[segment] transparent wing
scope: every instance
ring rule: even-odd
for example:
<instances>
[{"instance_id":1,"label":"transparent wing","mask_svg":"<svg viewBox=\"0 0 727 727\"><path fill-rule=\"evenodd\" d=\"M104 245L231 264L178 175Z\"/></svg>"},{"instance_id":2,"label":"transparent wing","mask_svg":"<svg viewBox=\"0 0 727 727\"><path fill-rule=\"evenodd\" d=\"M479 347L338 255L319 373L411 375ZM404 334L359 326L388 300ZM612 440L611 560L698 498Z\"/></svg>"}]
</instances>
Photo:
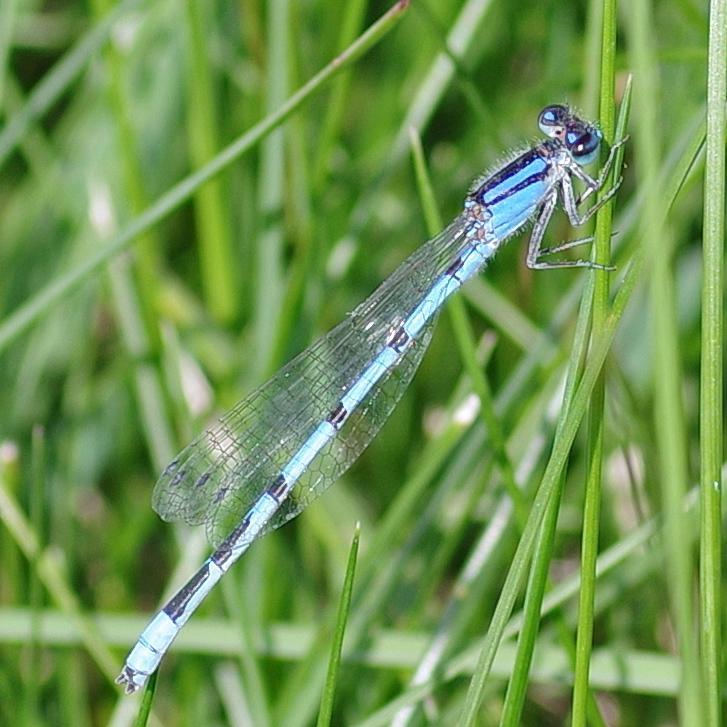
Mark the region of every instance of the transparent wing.
<instances>
[{"instance_id":1,"label":"transparent wing","mask_svg":"<svg viewBox=\"0 0 727 727\"><path fill-rule=\"evenodd\" d=\"M307 348L186 447L165 469L153 490L152 505L164 520L182 520L191 524L205 524L209 540L216 546L267 488L319 424L334 409L343 394L384 346L393 328L403 320L455 258L462 246L467 220L462 214L438 235L417 250L339 325ZM335 437L320 451L266 530L275 528L295 516L345 472L375 436L403 394L415 372L431 337L431 323L349 417Z\"/></svg>"}]
</instances>

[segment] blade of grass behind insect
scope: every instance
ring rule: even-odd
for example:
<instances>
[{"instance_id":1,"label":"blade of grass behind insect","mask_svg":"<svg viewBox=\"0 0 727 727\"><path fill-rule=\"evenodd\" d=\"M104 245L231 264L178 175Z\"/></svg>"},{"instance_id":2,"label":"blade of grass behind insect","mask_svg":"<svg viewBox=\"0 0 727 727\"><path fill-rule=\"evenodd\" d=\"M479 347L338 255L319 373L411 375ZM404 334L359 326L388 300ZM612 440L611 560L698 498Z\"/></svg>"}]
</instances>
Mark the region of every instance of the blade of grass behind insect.
<instances>
[{"instance_id":1,"label":"blade of grass behind insect","mask_svg":"<svg viewBox=\"0 0 727 727\"><path fill-rule=\"evenodd\" d=\"M629 46L635 75L639 84L634 106L634 147L635 167L645 196L641 230L651 269L649 294L653 344L654 411L659 477L662 500L666 516L666 536L664 544L666 557L665 577L667 582L683 671L679 703L680 718L684 723L703 724L703 720L695 623L692 603L694 575L691 554L682 546L687 540L680 508L688 481L686 430L681 399L682 377L680 367L674 279L672 267L673 241L662 212L665 196L659 178L661 126L656 114L659 103L658 61L651 3L646 0L634 0L626 16Z\"/></svg>"},{"instance_id":2,"label":"blade of grass behind insect","mask_svg":"<svg viewBox=\"0 0 727 727\"><path fill-rule=\"evenodd\" d=\"M480 416L488 432L503 478L505 486L515 505L520 525L524 524L525 518L522 494L516 483L514 471L505 447L505 437L496 414L490 387L477 359L476 344L462 297L456 294L447 301L447 309L453 329L459 354L474 391L479 398L480 408ZM411 126L410 136L418 189L423 212L427 225L428 235L433 236L442 229L443 225L424 158L421 140L416 129Z\"/></svg>"},{"instance_id":3,"label":"blade of grass behind insect","mask_svg":"<svg viewBox=\"0 0 727 727\"><path fill-rule=\"evenodd\" d=\"M255 257L256 272L253 279L255 287L253 318L255 345L252 360L252 377L260 378L275 368L277 362L271 360L275 345L275 336L270 334L278 328L285 291L283 267L283 247L282 212L284 197L285 160L288 133L280 127L266 137L261 145L258 196L261 226ZM267 82L265 86L265 104L269 113L282 104L288 92L288 63L290 27L289 4L286 0L271 0L267 3L266 56Z\"/></svg>"},{"instance_id":4,"label":"blade of grass behind insect","mask_svg":"<svg viewBox=\"0 0 727 727\"><path fill-rule=\"evenodd\" d=\"M354 579L360 539L360 524L356 524L346 568L344 583L338 609L333 638L331 644L329 664L317 723L318 727L325 727L331 723L337 682L340 670L343 641L346 629L346 624L350 610Z\"/></svg>"},{"instance_id":5,"label":"blade of grass behind insect","mask_svg":"<svg viewBox=\"0 0 727 727\"><path fill-rule=\"evenodd\" d=\"M155 670L149 677L142 694L138 712L134 721L134 727L146 727L150 716L158 678L158 670Z\"/></svg>"},{"instance_id":6,"label":"blade of grass behind insect","mask_svg":"<svg viewBox=\"0 0 727 727\"><path fill-rule=\"evenodd\" d=\"M318 142L312 168L312 187L315 194L320 194L329 170L334 141L337 137L343 119L345 106L350 84L350 73L343 73L332 83L324 118L318 134ZM365 0L352 0L341 5L343 16L340 22L340 28L337 48L342 49L348 46L356 36L364 19L366 4Z\"/></svg>"},{"instance_id":7,"label":"blade of grass behind insect","mask_svg":"<svg viewBox=\"0 0 727 727\"><path fill-rule=\"evenodd\" d=\"M237 256L233 254L230 221L224 202L230 196L225 177L221 175L196 189L194 199L196 234L203 291L207 308L217 322L225 324L234 320L239 310L239 296L235 286ZM213 158L220 147L218 128L218 115L215 107L209 41L210 33L205 16L209 9L205 3L189 2L185 4L187 46L187 131L190 161L194 168L202 167Z\"/></svg>"},{"instance_id":8,"label":"blade of grass behind insect","mask_svg":"<svg viewBox=\"0 0 727 727\"><path fill-rule=\"evenodd\" d=\"M172 212L192 196L197 189L255 146L274 129L280 125L332 77L354 62L385 36L396 24L408 7L408 2L401 0L377 20L342 53L335 58L301 87L280 107L234 141L200 169L185 178L165 193L134 219L103 249L66 273L59 276L13 312L0 323L0 351L38 319L52 310L57 302L94 274L109 260L131 245L134 240ZM2 158L2 144L0 144L0 161Z\"/></svg>"},{"instance_id":9,"label":"blade of grass behind insect","mask_svg":"<svg viewBox=\"0 0 727 727\"><path fill-rule=\"evenodd\" d=\"M599 540L604 437L605 372L601 372L592 394L587 423L587 465L581 546L581 564L582 580L579 600L572 703L572 718L574 727L584 727L589 711L597 723L604 723L589 690L589 672L592 648L596 583L596 564ZM614 96L614 83L616 40L616 0L606 0L598 11L602 18L600 60L600 127L606 139L613 139L615 119ZM592 332L597 336L609 311L609 272L602 270L592 272L594 279ZM611 258L610 244L613 201L598 210L594 245L595 261L608 265ZM598 65L597 59L591 59L590 66ZM618 172L617 168L612 174L611 184Z\"/></svg>"},{"instance_id":10,"label":"blade of grass behind insect","mask_svg":"<svg viewBox=\"0 0 727 727\"><path fill-rule=\"evenodd\" d=\"M703 225L703 270L700 393L700 456L701 520L700 562L701 668L704 685L706 726L716 727L721 724L722 706L722 656L721 641L722 629L722 520L721 515L723 419L724 251L725 215L725 151L727 118L727 0L713 0L710 9L710 24L707 76L707 119Z\"/></svg>"}]
</instances>

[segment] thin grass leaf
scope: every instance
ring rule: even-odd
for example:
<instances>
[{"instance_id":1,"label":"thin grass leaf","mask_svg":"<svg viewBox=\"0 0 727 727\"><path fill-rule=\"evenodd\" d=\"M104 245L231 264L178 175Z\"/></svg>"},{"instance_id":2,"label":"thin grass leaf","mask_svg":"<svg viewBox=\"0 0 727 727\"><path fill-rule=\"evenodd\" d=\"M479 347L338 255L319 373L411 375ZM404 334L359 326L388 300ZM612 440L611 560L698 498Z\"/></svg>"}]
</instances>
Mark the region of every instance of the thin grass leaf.
<instances>
[{"instance_id":1,"label":"thin grass leaf","mask_svg":"<svg viewBox=\"0 0 727 727\"><path fill-rule=\"evenodd\" d=\"M522 626L518 643L517 658L508 688L501 718L501 725L512 725L520 723L538 629L543 615L543 598L551 562L564 481L562 476L548 504L534 558L526 593ZM577 384L586 358L591 327L591 314L594 297L593 292L598 275L589 276L576 323L571 354L565 380L562 409L566 411L570 408ZM624 138L631 101L631 84L629 80L622 103L615 138ZM564 648L574 654L575 650L569 635L563 638ZM615 170L621 169L623 158L622 154L615 162ZM600 232L609 237L608 228ZM592 717L598 717L590 706ZM564 624L561 619L560 624L563 630ZM577 592L581 593L580 582Z\"/></svg>"},{"instance_id":2,"label":"thin grass leaf","mask_svg":"<svg viewBox=\"0 0 727 727\"><path fill-rule=\"evenodd\" d=\"M579 615L575 649L574 686L572 706L573 727L585 727L587 719L592 724L602 725L604 721L589 689L589 675L594 625L594 605L596 589L596 565L599 546L604 448L606 377L603 371L593 390L587 425L587 466L581 547L582 584L579 596ZM615 104L616 2L611 1L603 3L602 16L602 35L600 53L600 110L599 119L602 131L608 140L613 137L615 118ZM611 259L611 224L613 203L598 211L594 244L594 259L604 264ZM598 335L609 308L609 275L604 271L596 271L594 277L592 334ZM610 183L615 183L618 178L613 176Z\"/></svg>"},{"instance_id":3,"label":"thin grass leaf","mask_svg":"<svg viewBox=\"0 0 727 727\"><path fill-rule=\"evenodd\" d=\"M40 718L37 708L39 696L38 692L41 681L41 653L42 641L40 635L40 615L43 603L42 585L37 573L37 562L33 561L31 565L31 571L29 587L29 602L32 616L31 637L26 654L28 665L28 677L24 692L24 708L29 722ZM44 512L45 502L44 492L46 480L46 467L45 434L41 427L36 427L33 433L32 484L30 506L30 525L45 541L44 525L46 513Z\"/></svg>"},{"instance_id":4,"label":"thin grass leaf","mask_svg":"<svg viewBox=\"0 0 727 727\"><path fill-rule=\"evenodd\" d=\"M504 435L496 414L491 390L478 361L476 341L469 321L462 297L456 296L447 302L447 309L453 329L459 354L479 402L479 411L490 438L507 490L515 505L522 525L524 521L522 494L516 483L513 467L506 450ZM436 202L430 177L427 170L420 138L413 126L410 130L413 156L420 197L429 235L433 236L444 227Z\"/></svg>"},{"instance_id":5,"label":"thin grass leaf","mask_svg":"<svg viewBox=\"0 0 727 727\"><path fill-rule=\"evenodd\" d=\"M150 716L156 690L158 679L158 672L154 672L149 678L143 691L139 706L138 712L134 721L134 727L146 727Z\"/></svg>"},{"instance_id":6,"label":"thin grass leaf","mask_svg":"<svg viewBox=\"0 0 727 727\"><path fill-rule=\"evenodd\" d=\"M224 199L229 198L229 190L224 177L219 176L197 189L194 199L201 276L206 299L212 316L221 323L230 323L239 313L239 296L236 290L237 258L234 254L230 225L226 218ZM218 114L215 106L206 17L207 11L202 3L189 2L185 7L188 50L189 82L187 97L188 125L188 141L192 166L196 168L202 167L213 158L221 145L218 132Z\"/></svg>"},{"instance_id":7,"label":"thin grass leaf","mask_svg":"<svg viewBox=\"0 0 727 727\"><path fill-rule=\"evenodd\" d=\"M661 153L660 128L656 112L661 86L656 69L656 38L654 34L651 3L645 0L631 4L628 29L635 76L639 79L634 108L634 142L635 164L645 191L642 231L651 268L650 301L654 354L654 408L659 480L666 516L666 576L675 622L675 629L684 671L679 705L681 718L686 722L703 723L704 718L697 649L695 641L692 586L695 573L690 554L681 546L687 537L680 511L688 480L687 447L683 405L681 399L682 381L677 320L674 273L672 269L670 230L664 223L663 208L664 191L660 185L658 173Z\"/></svg>"},{"instance_id":8,"label":"thin grass leaf","mask_svg":"<svg viewBox=\"0 0 727 727\"><path fill-rule=\"evenodd\" d=\"M357 524L352 541L335 625L331 647L329 664L317 722L318 727L325 727L331 723L338 679L340 671L343 642L350 610L358 550L360 539L360 525Z\"/></svg>"},{"instance_id":9,"label":"thin grass leaf","mask_svg":"<svg viewBox=\"0 0 727 727\"><path fill-rule=\"evenodd\" d=\"M707 113L703 227L703 280L701 334L700 439L701 530L700 549L701 672L705 698L705 724L715 727L721 724L723 711L722 688L722 506L722 470L724 431L723 404L724 282L725 182L725 145L727 138L727 33L727 1L717 0L710 4L710 33L707 75Z\"/></svg>"}]
</instances>

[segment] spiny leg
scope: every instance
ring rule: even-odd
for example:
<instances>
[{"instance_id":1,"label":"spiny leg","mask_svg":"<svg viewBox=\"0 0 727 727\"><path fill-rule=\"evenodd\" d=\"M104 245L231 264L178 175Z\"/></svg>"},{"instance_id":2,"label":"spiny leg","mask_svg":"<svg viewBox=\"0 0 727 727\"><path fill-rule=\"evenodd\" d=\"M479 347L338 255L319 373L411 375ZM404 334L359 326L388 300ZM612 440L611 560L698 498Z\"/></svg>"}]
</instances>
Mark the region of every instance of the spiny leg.
<instances>
[{"instance_id":1,"label":"spiny leg","mask_svg":"<svg viewBox=\"0 0 727 727\"><path fill-rule=\"evenodd\" d=\"M541 248L539 252L539 257L550 255L554 253L560 252L583 245L594 242L595 236L590 234L589 236L563 242L556 245L545 248ZM617 234L615 231L611 233L611 237L613 237Z\"/></svg>"},{"instance_id":2,"label":"spiny leg","mask_svg":"<svg viewBox=\"0 0 727 727\"><path fill-rule=\"evenodd\" d=\"M541 206L540 212L535 222L528 246L526 262L529 268L536 270L567 268L577 267L590 269L613 270L613 267L587 260L562 261L548 262L541 260L541 257L552 249L543 250L541 246L547 226L557 205L558 194L556 186L551 192ZM583 243L589 240L577 241ZM567 247L569 243L564 243Z\"/></svg>"},{"instance_id":3,"label":"spiny leg","mask_svg":"<svg viewBox=\"0 0 727 727\"><path fill-rule=\"evenodd\" d=\"M618 179L603 197L588 208L585 212L581 213L578 209L578 204L575 195L571 178L565 175L560 181L560 185L563 198L563 207L567 215L572 226L576 227L582 225L615 196L621 185L622 178Z\"/></svg>"},{"instance_id":4,"label":"spiny leg","mask_svg":"<svg viewBox=\"0 0 727 727\"><path fill-rule=\"evenodd\" d=\"M578 208L583 201L592 193L600 190L604 185L611 168L616 150L627 140L624 138L612 146L608 158L597 179L593 179L577 166L570 167L570 172L586 183L586 190L576 198L573 186L572 177L567 175L562 176L559 184L561 191L564 209L572 226L576 227L583 224L608 202L612 199L619 189L623 180L622 176L616 181L604 196L584 212L580 212ZM593 241L593 235L588 237L566 242L544 249L539 250L538 257L565 250ZM554 266L560 267L587 267L592 269L615 270L613 266L587 261L563 262Z\"/></svg>"},{"instance_id":5,"label":"spiny leg","mask_svg":"<svg viewBox=\"0 0 727 727\"><path fill-rule=\"evenodd\" d=\"M579 207L591 194L600 190L604 185L611 168L617 149L624 144L628 137L624 137L611 147L606 163L599 173L598 178L593 178L576 165L568 169L572 173L586 185L586 189L579 195L575 196L571 178L566 176L561 179L561 185L563 197L563 206L573 227L583 224L616 194L622 182L622 176L617 180L604 198L593 205L583 214L578 211ZM593 242L594 236L590 235L586 237L564 242L545 248L538 246L537 258L563 251ZM591 267L597 269L613 270L613 267L591 262L586 267ZM555 267L574 267L571 261L565 261L566 262ZM543 230L540 234L540 243L542 243ZM576 267L585 267L579 263ZM590 261L577 261L581 263Z\"/></svg>"}]
</instances>

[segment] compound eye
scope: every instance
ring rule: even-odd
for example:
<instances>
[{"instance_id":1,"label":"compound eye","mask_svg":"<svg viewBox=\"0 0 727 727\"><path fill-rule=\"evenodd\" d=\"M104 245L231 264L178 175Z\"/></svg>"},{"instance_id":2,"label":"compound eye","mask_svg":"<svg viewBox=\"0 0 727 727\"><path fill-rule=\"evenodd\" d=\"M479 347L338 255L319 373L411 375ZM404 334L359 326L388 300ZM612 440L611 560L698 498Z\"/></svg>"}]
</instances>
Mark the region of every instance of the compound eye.
<instances>
[{"instance_id":1,"label":"compound eye","mask_svg":"<svg viewBox=\"0 0 727 727\"><path fill-rule=\"evenodd\" d=\"M550 137L558 137L562 135L565 122L568 116L568 109L562 105L551 105L544 108L539 115L538 122L539 127L542 133Z\"/></svg>"},{"instance_id":2,"label":"compound eye","mask_svg":"<svg viewBox=\"0 0 727 727\"><path fill-rule=\"evenodd\" d=\"M602 138L600 131L596 130L590 130L583 133L577 134L568 133L566 140L566 144L574 160L581 165L588 165L596 159Z\"/></svg>"}]
</instances>

